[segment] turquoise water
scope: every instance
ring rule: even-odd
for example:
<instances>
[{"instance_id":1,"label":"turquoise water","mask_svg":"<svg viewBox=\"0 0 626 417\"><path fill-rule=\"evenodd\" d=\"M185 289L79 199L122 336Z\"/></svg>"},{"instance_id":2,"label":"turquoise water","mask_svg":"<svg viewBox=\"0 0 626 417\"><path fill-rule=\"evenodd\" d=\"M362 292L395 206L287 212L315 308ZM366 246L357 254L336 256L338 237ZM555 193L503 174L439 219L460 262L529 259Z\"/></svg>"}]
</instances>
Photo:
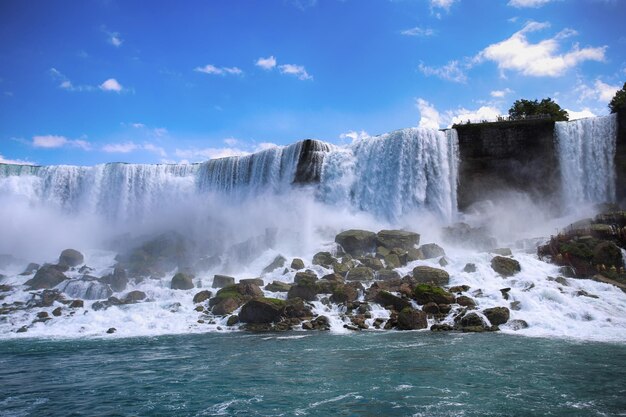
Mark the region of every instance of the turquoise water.
<instances>
[{"instance_id":1,"label":"turquoise water","mask_svg":"<svg viewBox=\"0 0 626 417\"><path fill-rule=\"evenodd\" d=\"M272 416L276 415L353 416L609 416L626 414L626 346L618 344L572 342L563 340L518 337L504 334L435 334L428 332L394 332L341 335L296 332L283 334L255 334L241 333L165 336L149 338L70 340L17 340L0 342L0 416L77 416L82 415L115 416L206 416L221 415Z\"/></svg>"}]
</instances>

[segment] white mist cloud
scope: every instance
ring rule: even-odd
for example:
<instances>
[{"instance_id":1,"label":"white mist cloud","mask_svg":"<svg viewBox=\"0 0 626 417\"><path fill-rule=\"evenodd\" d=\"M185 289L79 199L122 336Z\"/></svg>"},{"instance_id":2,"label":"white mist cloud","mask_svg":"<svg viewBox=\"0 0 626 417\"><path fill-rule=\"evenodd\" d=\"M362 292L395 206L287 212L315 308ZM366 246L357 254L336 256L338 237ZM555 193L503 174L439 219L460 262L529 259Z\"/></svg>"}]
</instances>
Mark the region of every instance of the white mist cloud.
<instances>
[{"instance_id":1,"label":"white mist cloud","mask_svg":"<svg viewBox=\"0 0 626 417\"><path fill-rule=\"evenodd\" d=\"M430 0L430 5L431 9L435 9L438 8L442 9L448 12L452 5L456 0Z\"/></svg>"},{"instance_id":2,"label":"white mist cloud","mask_svg":"<svg viewBox=\"0 0 626 417\"><path fill-rule=\"evenodd\" d=\"M514 91L508 88L503 89L505 90L495 90L490 92L490 95L495 98L502 98L509 94L513 92Z\"/></svg>"},{"instance_id":3,"label":"white mist cloud","mask_svg":"<svg viewBox=\"0 0 626 417\"><path fill-rule=\"evenodd\" d=\"M101 151L109 153L122 153L124 154L140 150L148 151L156 154L164 158L167 154L164 148L158 146L151 143L146 143L140 144L130 141L131 142L117 143L113 143L102 146Z\"/></svg>"},{"instance_id":4,"label":"white mist cloud","mask_svg":"<svg viewBox=\"0 0 626 417\"><path fill-rule=\"evenodd\" d=\"M578 96L578 102L581 103L587 100L594 100L604 104L608 104L614 96L617 91L621 88L619 85L610 85L598 79L596 79L591 87L580 80L574 90Z\"/></svg>"},{"instance_id":5,"label":"white mist cloud","mask_svg":"<svg viewBox=\"0 0 626 417\"><path fill-rule=\"evenodd\" d=\"M113 32L108 34L109 36L109 43L116 47L120 47L122 45L123 41L119 33L117 32Z\"/></svg>"},{"instance_id":6,"label":"white mist cloud","mask_svg":"<svg viewBox=\"0 0 626 417\"><path fill-rule=\"evenodd\" d=\"M574 30L566 29L558 33L553 37L545 39L536 43L532 43L527 39L526 34L548 28L551 24L530 21L520 30L507 39L488 46L475 57L476 62L487 60L495 62L503 75L506 70L515 71L527 76L544 77L558 77L570 69L585 61L604 61L607 46L580 48L578 44L574 44L570 50L564 53L560 53L561 41L577 34Z\"/></svg>"},{"instance_id":7,"label":"white mist cloud","mask_svg":"<svg viewBox=\"0 0 626 417\"><path fill-rule=\"evenodd\" d=\"M85 140L79 139L69 139L64 136L56 135L37 135L32 138L32 143L33 147L38 148L50 149L59 148L67 146L80 148L84 150L91 150L91 144Z\"/></svg>"},{"instance_id":8,"label":"white mist cloud","mask_svg":"<svg viewBox=\"0 0 626 417\"><path fill-rule=\"evenodd\" d=\"M594 117L596 116L592 111L587 108L584 108L580 111L575 111L567 109L565 109L567 112L569 116L569 120L575 120L590 117Z\"/></svg>"},{"instance_id":9,"label":"white mist cloud","mask_svg":"<svg viewBox=\"0 0 626 417\"><path fill-rule=\"evenodd\" d=\"M433 67L424 65L421 61L418 68L424 75L429 76L435 76L444 80L461 83L465 83L467 81L467 77L463 70L459 61L454 60L441 67Z\"/></svg>"},{"instance_id":10,"label":"white mist cloud","mask_svg":"<svg viewBox=\"0 0 626 417\"><path fill-rule=\"evenodd\" d=\"M49 72L53 79L59 82L58 87L65 90L69 91L78 92L85 92L94 91L95 87L88 85L79 85L77 86L72 83L65 75L55 68L50 68Z\"/></svg>"},{"instance_id":11,"label":"white mist cloud","mask_svg":"<svg viewBox=\"0 0 626 417\"><path fill-rule=\"evenodd\" d=\"M428 28L415 27L402 31L401 34L406 36L421 37L426 37L433 36L435 32L432 29Z\"/></svg>"},{"instance_id":12,"label":"white mist cloud","mask_svg":"<svg viewBox=\"0 0 626 417\"><path fill-rule=\"evenodd\" d=\"M554 0L509 0L508 5L513 7L520 8L538 8Z\"/></svg>"},{"instance_id":13,"label":"white mist cloud","mask_svg":"<svg viewBox=\"0 0 626 417\"><path fill-rule=\"evenodd\" d=\"M342 141L351 142L353 142L367 139L371 137L366 131L362 130L359 132L355 131L351 131L344 133L340 134L339 137Z\"/></svg>"},{"instance_id":14,"label":"white mist cloud","mask_svg":"<svg viewBox=\"0 0 626 417\"><path fill-rule=\"evenodd\" d=\"M122 85L115 79L114 78L110 78L106 80L98 87L103 91L110 91L120 93L123 89Z\"/></svg>"},{"instance_id":15,"label":"white mist cloud","mask_svg":"<svg viewBox=\"0 0 626 417\"><path fill-rule=\"evenodd\" d=\"M240 75L244 73L240 68L236 67L217 67L211 64L208 64L202 67L196 67L193 71L214 75Z\"/></svg>"},{"instance_id":16,"label":"white mist cloud","mask_svg":"<svg viewBox=\"0 0 626 417\"><path fill-rule=\"evenodd\" d=\"M439 113L432 104L421 98L416 98L416 105L420 113L421 117L419 122L418 127L423 128L427 128L440 129L440 124L441 118Z\"/></svg>"},{"instance_id":17,"label":"white mist cloud","mask_svg":"<svg viewBox=\"0 0 626 417\"><path fill-rule=\"evenodd\" d=\"M266 70L270 70L277 66L277 62L274 56L271 56L267 58L260 58L256 61L255 65L260 67Z\"/></svg>"},{"instance_id":18,"label":"white mist cloud","mask_svg":"<svg viewBox=\"0 0 626 417\"><path fill-rule=\"evenodd\" d=\"M11 159L5 158L1 153L0 156L0 163L6 164L23 165L34 165L34 163L24 160L15 159Z\"/></svg>"},{"instance_id":19,"label":"white mist cloud","mask_svg":"<svg viewBox=\"0 0 626 417\"><path fill-rule=\"evenodd\" d=\"M450 124L459 124L467 122L469 120L473 122L479 122L484 120L491 121L496 120L498 116L503 113L498 108L490 106L482 106L478 109L474 110L470 110L463 108L446 112L447 118L450 122Z\"/></svg>"},{"instance_id":20,"label":"white mist cloud","mask_svg":"<svg viewBox=\"0 0 626 417\"><path fill-rule=\"evenodd\" d=\"M314 78L310 75L309 75L304 66L292 64L279 65L279 69L282 74L286 74L295 76L301 80L311 80Z\"/></svg>"},{"instance_id":21,"label":"white mist cloud","mask_svg":"<svg viewBox=\"0 0 626 417\"><path fill-rule=\"evenodd\" d=\"M187 160L196 161L202 161L212 159L235 156L241 156L250 154L250 152L237 148L222 147L224 148L200 148L178 149L175 150L174 155L179 158L183 158Z\"/></svg>"}]
</instances>

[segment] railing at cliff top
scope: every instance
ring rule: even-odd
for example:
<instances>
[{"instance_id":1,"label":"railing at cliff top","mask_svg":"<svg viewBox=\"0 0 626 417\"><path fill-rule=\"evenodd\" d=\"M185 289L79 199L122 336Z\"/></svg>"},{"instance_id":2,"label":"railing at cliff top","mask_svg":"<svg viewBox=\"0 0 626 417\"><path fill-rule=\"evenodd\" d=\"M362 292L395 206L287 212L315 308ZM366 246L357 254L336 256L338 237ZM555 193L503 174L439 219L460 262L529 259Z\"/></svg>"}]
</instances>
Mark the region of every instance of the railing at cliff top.
<instances>
[{"instance_id":1,"label":"railing at cliff top","mask_svg":"<svg viewBox=\"0 0 626 417\"><path fill-rule=\"evenodd\" d=\"M511 116L499 116L495 119L483 119L479 121L473 121L471 120L463 121L453 124L453 126L457 126L473 124L493 123L504 122L524 121L547 120L551 120L553 116L546 114L540 114L538 115L533 115Z\"/></svg>"}]
</instances>

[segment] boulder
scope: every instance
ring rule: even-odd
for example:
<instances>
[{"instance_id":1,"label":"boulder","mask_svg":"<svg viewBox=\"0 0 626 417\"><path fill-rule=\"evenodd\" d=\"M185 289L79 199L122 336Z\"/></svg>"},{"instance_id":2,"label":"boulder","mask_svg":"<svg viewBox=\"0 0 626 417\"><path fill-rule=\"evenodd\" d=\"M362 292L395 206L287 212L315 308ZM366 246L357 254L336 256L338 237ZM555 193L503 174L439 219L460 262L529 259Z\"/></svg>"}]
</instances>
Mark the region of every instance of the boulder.
<instances>
[{"instance_id":1,"label":"boulder","mask_svg":"<svg viewBox=\"0 0 626 417\"><path fill-rule=\"evenodd\" d=\"M125 269L117 265L114 269L113 273L100 278L100 282L104 283L109 285L114 292L120 292L125 290L127 286L128 282L128 278Z\"/></svg>"},{"instance_id":2,"label":"boulder","mask_svg":"<svg viewBox=\"0 0 626 417\"><path fill-rule=\"evenodd\" d=\"M358 258L359 262L364 266L370 268L375 271L376 271L380 270L384 268L384 266L381 260L377 258L373 257L365 256L367 257L362 257Z\"/></svg>"},{"instance_id":3,"label":"boulder","mask_svg":"<svg viewBox=\"0 0 626 417\"><path fill-rule=\"evenodd\" d=\"M74 267L83 263L84 263L84 258L83 254L76 250L72 249L64 249L59 257L59 264L64 265L71 267Z\"/></svg>"},{"instance_id":4,"label":"boulder","mask_svg":"<svg viewBox=\"0 0 626 417\"><path fill-rule=\"evenodd\" d=\"M597 244L593 249L593 256L592 263L595 265L604 265L608 268L612 266L619 268L624 266L622 254L619 247L612 242L604 241Z\"/></svg>"},{"instance_id":5,"label":"boulder","mask_svg":"<svg viewBox=\"0 0 626 417\"><path fill-rule=\"evenodd\" d=\"M428 302L430 303L426 303L422 308L422 311L426 313L427 314L433 315L440 314L440 310L437 304L433 302Z\"/></svg>"},{"instance_id":6,"label":"boulder","mask_svg":"<svg viewBox=\"0 0 626 417\"><path fill-rule=\"evenodd\" d=\"M333 265L333 263L337 261L332 255L330 252L318 252L313 256L312 263L314 265L320 265L324 267L329 268Z\"/></svg>"},{"instance_id":7,"label":"boulder","mask_svg":"<svg viewBox=\"0 0 626 417\"><path fill-rule=\"evenodd\" d=\"M456 298L455 302L461 306L471 308L475 308L476 306L476 302L471 298L467 296L460 296Z\"/></svg>"},{"instance_id":8,"label":"boulder","mask_svg":"<svg viewBox=\"0 0 626 417\"><path fill-rule=\"evenodd\" d=\"M469 291L470 287L467 285L460 285L458 286L454 286L449 288L449 292L454 293L460 293Z\"/></svg>"},{"instance_id":9,"label":"boulder","mask_svg":"<svg viewBox=\"0 0 626 417\"><path fill-rule=\"evenodd\" d=\"M482 312L492 325L497 326L506 323L510 317L510 313L508 308L504 307L496 307L492 308L486 309Z\"/></svg>"},{"instance_id":10,"label":"boulder","mask_svg":"<svg viewBox=\"0 0 626 417\"><path fill-rule=\"evenodd\" d=\"M62 307L57 307L52 311L52 315L56 317L58 317L62 315Z\"/></svg>"},{"instance_id":11,"label":"boulder","mask_svg":"<svg viewBox=\"0 0 626 417\"><path fill-rule=\"evenodd\" d=\"M411 303L407 300L396 296L388 292L383 290L384 291L379 291L374 299L374 301L384 307L391 306L394 310L399 311L407 307L411 307Z\"/></svg>"},{"instance_id":12,"label":"boulder","mask_svg":"<svg viewBox=\"0 0 626 417\"><path fill-rule=\"evenodd\" d=\"M279 281L273 281L272 283L265 286L265 290L273 292L288 292L292 285L292 284L287 283Z\"/></svg>"},{"instance_id":13,"label":"boulder","mask_svg":"<svg viewBox=\"0 0 626 417\"><path fill-rule=\"evenodd\" d=\"M353 302L357 300L359 295L359 290L363 288L359 282L351 282L353 283L344 284L336 286L333 291L330 297L330 301L337 304L344 304L349 302Z\"/></svg>"},{"instance_id":14,"label":"boulder","mask_svg":"<svg viewBox=\"0 0 626 417\"><path fill-rule=\"evenodd\" d=\"M397 330L413 330L424 329L428 327L426 314L422 311L417 310L410 307L405 307L398 313L397 320Z\"/></svg>"},{"instance_id":15,"label":"boulder","mask_svg":"<svg viewBox=\"0 0 626 417\"><path fill-rule=\"evenodd\" d=\"M213 314L220 316L224 316L229 314L236 310L236 309L240 307L241 303L239 299L229 298L225 298L216 304L212 309Z\"/></svg>"},{"instance_id":16,"label":"boulder","mask_svg":"<svg viewBox=\"0 0 626 417\"><path fill-rule=\"evenodd\" d=\"M275 258L270 264L263 269L262 274L266 274L271 272L279 268L280 268L284 267L287 261L287 259L281 255L279 255L275 257Z\"/></svg>"},{"instance_id":17,"label":"boulder","mask_svg":"<svg viewBox=\"0 0 626 417\"><path fill-rule=\"evenodd\" d=\"M426 259L425 256L421 250L422 249L415 248L411 248L406 251L406 253L400 256L400 259L403 265L418 260L422 260Z\"/></svg>"},{"instance_id":18,"label":"boulder","mask_svg":"<svg viewBox=\"0 0 626 417\"><path fill-rule=\"evenodd\" d=\"M512 320L508 322L508 327L513 330L516 331L528 328L529 327L528 323L524 320L518 319L514 320Z\"/></svg>"},{"instance_id":19,"label":"boulder","mask_svg":"<svg viewBox=\"0 0 626 417\"><path fill-rule=\"evenodd\" d=\"M136 303L136 302L144 300L146 298L146 294L144 292L137 290L133 290L135 291L131 291L124 297L123 302L125 304L129 304Z\"/></svg>"},{"instance_id":20,"label":"boulder","mask_svg":"<svg viewBox=\"0 0 626 417\"><path fill-rule=\"evenodd\" d=\"M40 268L40 265L36 263L29 263L25 269L20 275L24 276L33 274L34 273Z\"/></svg>"},{"instance_id":21,"label":"boulder","mask_svg":"<svg viewBox=\"0 0 626 417\"><path fill-rule=\"evenodd\" d=\"M212 295L211 291L207 290L203 290L195 294L193 298L193 303L195 304L202 303L210 299Z\"/></svg>"},{"instance_id":22,"label":"boulder","mask_svg":"<svg viewBox=\"0 0 626 417\"><path fill-rule=\"evenodd\" d=\"M248 279L241 279L239 282L242 284L253 284L258 286L261 287L265 284L264 283L263 279L259 278L250 278Z\"/></svg>"},{"instance_id":23,"label":"boulder","mask_svg":"<svg viewBox=\"0 0 626 417\"><path fill-rule=\"evenodd\" d=\"M376 280L385 281L393 280L401 278L399 273L393 270L387 269L384 269L377 271L375 275Z\"/></svg>"},{"instance_id":24,"label":"boulder","mask_svg":"<svg viewBox=\"0 0 626 417\"><path fill-rule=\"evenodd\" d=\"M84 308L84 301L79 299L72 301L69 306L71 308Z\"/></svg>"},{"instance_id":25,"label":"boulder","mask_svg":"<svg viewBox=\"0 0 626 417\"><path fill-rule=\"evenodd\" d=\"M316 274L312 272L308 272L307 271L303 272L297 272L294 278L294 282L297 284L306 285L314 285L315 283L318 279Z\"/></svg>"},{"instance_id":26,"label":"boulder","mask_svg":"<svg viewBox=\"0 0 626 417\"><path fill-rule=\"evenodd\" d=\"M191 276L183 273L179 273L175 274L171 281L171 288L177 290L186 290L193 289L194 285Z\"/></svg>"},{"instance_id":27,"label":"boulder","mask_svg":"<svg viewBox=\"0 0 626 417\"><path fill-rule=\"evenodd\" d=\"M335 242L341 246L345 252L353 256L358 256L375 251L376 247L376 234L372 232L363 230L351 229L352 230L347 230L340 233L335 237Z\"/></svg>"},{"instance_id":28,"label":"boulder","mask_svg":"<svg viewBox=\"0 0 626 417\"><path fill-rule=\"evenodd\" d=\"M443 286L448 285L449 281L449 274L444 270L427 266L418 266L413 269L413 277L418 283L435 284L433 285Z\"/></svg>"},{"instance_id":29,"label":"boulder","mask_svg":"<svg viewBox=\"0 0 626 417\"><path fill-rule=\"evenodd\" d=\"M476 267L474 263L468 263L464 266L463 271L463 272L472 273L476 272Z\"/></svg>"},{"instance_id":30,"label":"boulder","mask_svg":"<svg viewBox=\"0 0 626 417\"><path fill-rule=\"evenodd\" d=\"M384 257L385 264L387 268L391 268L393 269L398 268L402 266L400 259L397 254L390 253L390 254Z\"/></svg>"},{"instance_id":31,"label":"boulder","mask_svg":"<svg viewBox=\"0 0 626 417\"><path fill-rule=\"evenodd\" d=\"M433 302L437 304L451 304L455 302L455 297L451 294L443 289L439 287L428 284L417 284L413 290L413 298L416 300L418 304L423 305L428 303Z\"/></svg>"},{"instance_id":32,"label":"boulder","mask_svg":"<svg viewBox=\"0 0 626 417\"><path fill-rule=\"evenodd\" d=\"M286 301L285 309L283 313L286 318L291 319L301 319L313 317L312 316L311 308L300 298L295 298Z\"/></svg>"},{"instance_id":33,"label":"boulder","mask_svg":"<svg viewBox=\"0 0 626 417\"><path fill-rule=\"evenodd\" d=\"M481 316L473 312L465 314L458 319L457 323L463 328L473 328L477 331L480 327L484 330L486 329L486 325L484 321Z\"/></svg>"},{"instance_id":34,"label":"boulder","mask_svg":"<svg viewBox=\"0 0 626 417\"><path fill-rule=\"evenodd\" d=\"M272 298L257 298L249 301L243 305L239 314L239 321L246 323L253 323L257 324L264 323L270 323L279 321L282 314L286 306L286 301Z\"/></svg>"},{"instance_id":35,"label":"boulder","mask_svg":"<svg viewBox=\"0 0 626 417\"><path fill-rule=\"evenodd\" d=\"M492 269L504 277L508 277L512 276L521 271L521 267L518 261L514 259L501 256L495 256L491 261L491 265Z\"/></svg>"},{"instance_id":36,"label":"boulder","mask_svg":"<svg viewBox=\"0 0 626 417\"><path fill-rule=\"evenodd\" d=\"M368 267L364 267L356 267L351 269L347 275L346 279L350 281L370 281L374 279L374 271Z\"/></svg>"},{"instance_id":37,"label":"boulder","mask_svg":"<svg viewBox=\"0 0 626 417\"><path fill-rule=\"evenodd\" d=\"M311 284L298 284L294 285L289 289L287 297L289 299L299 298L308 301L313 301L317 299L318 290L315 283Z\"/></svg>"},{"instance_id":38,"label":"boulder","mask_svg":"<svg viewBox=\"0 0 626 417\"><path fill-rule=\"evenodd\" d=\"M351 269L355 267L355 265L353 261L349 261L345 262L333 262L332 266L333 272L342 276L343 277L345 277L349 271Z\"/></svg>"},{"instance_id":39,"label":"boulder","mask_svg":"<svg viewBox=\"0 0 626 417\"><path fill-rule=\"evenodd\" d=\"M407 250L419 244L420 235L416 233L402 230L381 230L376 235L376 243L380 246L390 250L394 248L399 248Z\"/></svg>"},{"instance_id":40,"label":"boulder","mask_svg":"<svg viewBox=\"0 0 626 417\"><path fill-rule=\"evenodd\" d=\"M239 323L240 321L238 315L231 315L227 320L227 321L226 325L230 327L235 325Z\"/></svg>"},{"instance_id":41,"label":"boulder","mask_svg":"<svg viewBox=\"0 0 626 417\"><path fill-rule=\"evenodd\" d=\"M37 272L34 277L27 281L26 281L25 285L29 286L33 289L49 289L54 287L62 282L68 278L60 271L52 265L46 264L40 268Z\"/></svg>"},{"instance_id":42,"label":"boulder","mask_svg":"<svg viewBox=\"0 0 626 417\"><path fill-rule=\"evenodd\" d=\"M438 245L434 243L430 243L428 244L423 245L418 249L420 249L425 259L430 259L445 256L445 252L443 248Z\"/></svg>"},{"instance_id":43,"label":"boulder","mask_svg":"<svg viewBox=\"0 0 626 417\"><path fill-rule=\"evenodd\" d=\"M235 283L235 278L230 276L222 275L216 274L218 275L214 275L213 281L212 288L222 288L236 284Z\"/></svg>"},{"instance_id":44,"label":"boulder","mask_svg":"<svg viewBox=\"0 0 626 417\"><path fill-rule=\"evenodd\" d=\"M294 258L291 263L290 267L295 270L300 270L305 268L305 265L303 260L299 258Z\"/></svg>"},{"instance_id":45,"label":"boulder","mask_svg":"<svg viewBox=\"0 0 626 417\"><path fill-rule=\"evenodd\" d=\"M497 255L504 256L512 256L512 252L510 248L498 248L494 249L490 249L489 252Z\"/></svg>"}]
</instances>

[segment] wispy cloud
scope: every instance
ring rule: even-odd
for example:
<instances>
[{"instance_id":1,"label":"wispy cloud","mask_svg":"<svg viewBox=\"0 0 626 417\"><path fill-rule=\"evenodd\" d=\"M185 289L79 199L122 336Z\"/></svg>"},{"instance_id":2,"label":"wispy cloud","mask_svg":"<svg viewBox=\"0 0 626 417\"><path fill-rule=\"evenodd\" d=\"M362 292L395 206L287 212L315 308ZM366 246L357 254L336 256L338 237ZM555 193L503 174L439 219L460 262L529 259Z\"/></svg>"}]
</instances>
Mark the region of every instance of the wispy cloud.
<instances>
[{"instance_id":1,"label":"wispy cloud","mask_svg":"<svg viewBox=\"0 0 626 417\"><path fill-rule=\"evenodd\" d=\"M110 78L106 80L98 87L103 91L107 91L108 93L109 91L119 93L123 91L123 87L122 86L117 80L113 78Z\"/></svg>"},{"instance_id":2,"label":"wispy cloud","mask_svg":"<svg viewBox=\"0 0 626 417\"><path fill-rule=\"evenodd\" d=\"M214 75L240 75L244 73L240 68L236 67L217 67L211 64L206 65L201 67L196 67L193 71Z\"/></svg>"},{"instance_id":3,"label":"wispy cloud","mask_svg":"<svg viewBox=\"0 0 626 417\"><path fill-rule=\"evenodd\" d=\"M34 163L29 161L17 159L9 159L0 154L0 163L6 164L23 165L35 165Z\"/></svg>"},{"instance_id":4,"label":"wispy cloud","mask_svg":"<svg viewBox=\"0 0 626 417\"><path fill-rule=\"evenodd\" d=\"M227 157L242 156L276 147L278 145L268 142L257 143L244 141L231 137L222 140L228 146L222 147L213 147L201 148L193 147L185 149L175 149L174 154L177 158L181 158L180 163L189 162L199 162L214 159Z\"/></svg>"},{"instance_id":5,"label":"wispy cloud","mask_svg":"<svg viewBox=\"0 0 626 417\"><path fill-rule=\"evenodd\" d=\"M102 24L101 29L101 30L106 36L107 42L113 46L117 48L118 48L122 45L124 41L121 36L119 32L113 31L108 30L106 26Z\"/></svg>"},{"instance_id":6,"label":"wispy cloud","mask_svg":"<svg viewBox=\"0 0 626 417\"><path fill-rule=\"evenodd\" d=\"M52 68L48 71L55 81L59 82L58 87L66 91L79 92L91 92L99 90L109 92L114 92L121 93L126 89L114 78L110 78L106 80L97 87L90 85L74 85L71 80L58 70L56 68Z\"/></svg>"},{"instance_id":7,"label":"wispy cloud","mask_svg":"<svg viewBox=\"0 0 626 417\"><path fill-rule=\"evenodd\" d=\"M271 57L263 58L259 58L255 63L255 65L260 67L266 70L270 70L277 66L277 62L274 56L269 56Z\"/></svg>"},{"instance_id":8,"label":"wispy cloud","mask_svg":"<svg viewBox=\"0 0 626 417\"><path fill-rule=\"evenodd\" d=\"M506 88L503 90L494 90L490 92L490 95L495 98L502 98L509 94L513 93L513 90L509 89L510 88Z\"/></svg>"},{"instance_id":9,"label":"wispy cloud","mask_svg":"<svg viewBox=\"0 0 626 417\"><path fill-rule=\"evenodd\" d=\"M32 146L36 148L41 148L50 149L66 147L73 147L80 148L84 150L91 150L91 144L83 139L69 139L64 136L56 135L37 135L32 138Z\"/></svg>"},{"instance_id":10,"label":"wispy cloud","mask_svg":"<svg viewBox=\"0 0 626 417\"><path fill-rule=\"evenodd\" d=\"M596 79L591 87L580 80L574 90L577 94L579 104L587 100L594 100L605 104L609 103L616 93L621 87L618 85L611 85L604 82L599 79Z\"/></svg>"},{"instance_id":11,"label":"wispy cloud","mask_svg":"<svg viewBox=\"0 0 626 417\"><path fill-rule=\"evenodd\" d=\"M434 35L435 33L433 29L427 28L415 27L402 31L401 33L402 35L416 37L429 37Z\"/></svg>"},{"instance_id":12,"label":"wispy cloud","mask_svg":"<svg viewBox=\"0 0 626 417\"><path fill-rule=\"evenodd\" d=\"M166 151L163 148L151 143L146 143L140 144L130 141L129 142L117 143L112 143L102 146L101 151L109 153L122 153L124 154L142 150L148 151L156 154L162 157L166 157L167 155Z\"/></svg>"},{"instance_id":13,"label":"wispy cloud","mask_svg":"<svg viewBox=\"0 0 626 417\"><path fill-rule=\"evenodd\" d=\"M304 66L292 64L285 64L278 67L282 74L287 74L295 76L301 80L313 80L313 76L309 75Z\"/></svg>"},{"instance_id":14,"label":"wispy cloud","mask_svg":"<svg viewBox=\"0 0 626 417\"><path fill-rule=\"evenodd\" d=\"M350 143L362 140L365 140L371 137L366 131L362 130L359 132L352 130L345 133L340 134L339 137L343 142L350 142Z\"/></svg>"},{"instance_id":15,"label":"wispy cloud","mask_svg":"<svg viewBox=\"0 0 626 417\"><path fill-rule=\"evenodd\" d=\"M520 8L538 8L554 0L509 0L508 5L513 7Z\"/></svg>"},{"instance_id":16,"label":"wispy cloud","mask_svg":"<svg viewBox=\"0 0 626 417\"><path fill-rule=\"evenodd\" d=\"M441 122L441 117L439 113L433 105L427 101L421 98L416 98L415 104L420 114L420 120L417 126L421 128L426 128L439 129Z\"/></svg>"},{"instance_id":17,"label":"wispy cloud","mask_svg":"<svg viewBox=\"0 0 626 417\"><path fill-rule=\"evenodd\" d=\"M429 76L435 76L444 80L460 83L465 83L467 80L467 76L464 71L460 62L455 60L449 62L445 65L441 67L436 67L428 66L421 62L418 67L418 68L424 75Z\"/></svg>"}]
</instances>

